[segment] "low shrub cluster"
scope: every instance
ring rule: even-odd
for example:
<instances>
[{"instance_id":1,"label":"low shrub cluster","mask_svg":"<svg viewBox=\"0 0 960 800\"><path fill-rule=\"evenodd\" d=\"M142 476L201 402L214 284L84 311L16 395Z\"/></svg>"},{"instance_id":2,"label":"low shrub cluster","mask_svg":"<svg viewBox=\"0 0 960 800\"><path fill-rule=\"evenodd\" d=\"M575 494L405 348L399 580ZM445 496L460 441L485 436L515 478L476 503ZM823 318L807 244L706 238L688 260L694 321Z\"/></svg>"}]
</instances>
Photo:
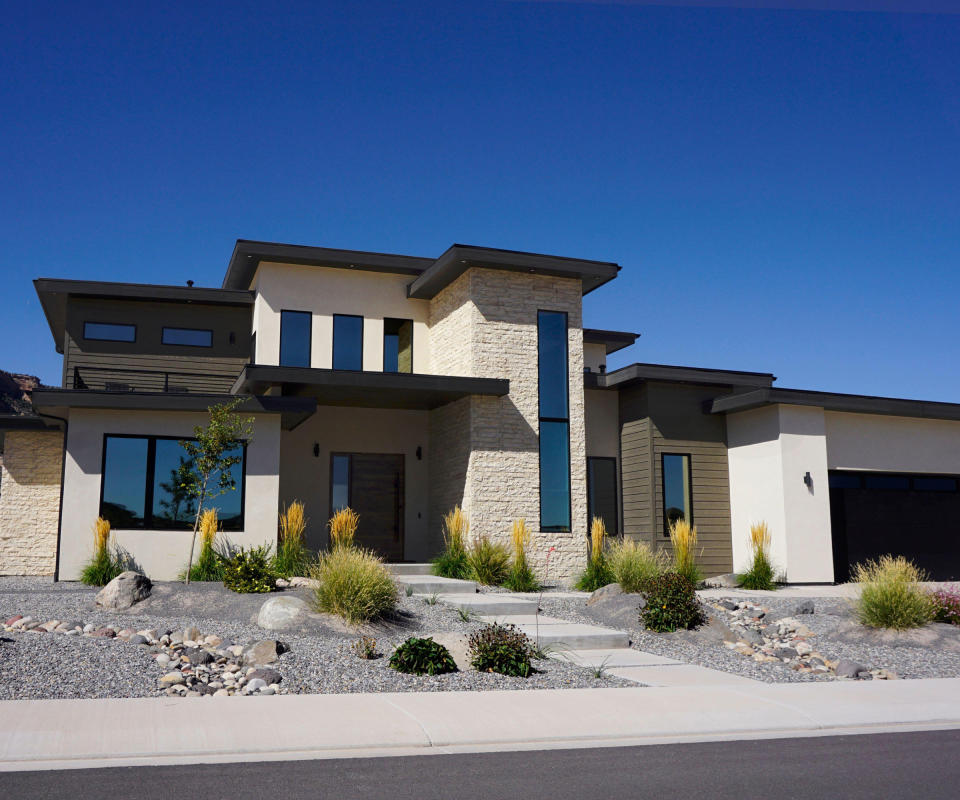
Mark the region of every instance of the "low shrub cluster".
<instances>
[{"instance_id":1,"label":"low shrub cluster","mask_svg":"<svg viewBox=\"0 0 960 800\"><path fill-rule=\"evenodd\" d=\"M223 573L223 582L226 587L238 593L267 593L275 590L277 575L273 569L269 545L247 549L241 548L230 556L221 558Z\"/></svg>"},{"instance_id":2,"label":"low shrub cluster","mask_svg":"<svg viewBox=\"0 0 960 800\"><path fill-rule=\"evenodd\" d=\"M437 675L457 671L456 664L451 654L446 648L429 637L423 638L411 637L396 648L388 662L390 667L402 673L418 675Z\"/></svg>"},{"instance_id":3,"label":"low shrub cluster","mask_svg":"<svg viewBox=\"0 0 960 800\"><path fill-rule=\"evenodd\" d=\"M469 577L470 569L467 559L466 542L469 526L467 518L460 507L456 506L453 510L447 513L443 518L442 534L444 545L444 550L433 562L432 571L434 575L456 579L465 579Z\"/></svg>"},{"instance_id":4,"label":"low shrub cluster","mask_svg":"<svg viewBox=\"0 0 960 800\"><path fill-rule=\"evenodd\" d=\"M615 580L625 593L641 593L650 581L667 570L669 558L663 550L653 551L647 543L624 539L613 541L608 550L607 559L610 570Z\"/></svg>"},{"instance_id":5,"label":"low shrub cluster","mask_svg":"<svg viewBox=\"0 0 960 800\"><path fill-rule=\"evenodd\" d=\"M603 520L595 515L591 522L590 535L590 549L586 568L577 579L575 583L575 588L580 591L592 592L616 581L607 559L606 548L607 533Z\"/></svg>"},{"instance_id":6,"label":"low shrub cluster","mask_svg":"<svg viewBox=\"0 0 960 800\"><path fill-rule=\"evenodd\" d=\"M925 573L902 556L885 555L876 560L869 560L857 565L854 570L854 580L861 585L861 593L856 605L857 617L862 624L869 627L902 630L921 626L933 620L937 611L935 599L919 585L926 579Z\"/></svg>"},{"instance_id":7,"label":"low shrub cluster","mask_svg":"<svg viewBox=\"0 0 960 800\"><path fill-rule=\"evenodd\" d=\"M769 551L771 540L769 529L766 523L762 521L751 525L750 530L750 540L752 552L751 565L747 572L739 576L739 585L743 588L751 590L764 590L768 591L776 589L776 574L769 556Z\"/></svg>"},{"instance_id":8,"label":"low shrub cluster","mask_svg":"<svg viewBox=\"0 0 960 800\"><path fill-rule=\"evenodd\" d=\"M350 546L340 546L322 555L310 573L319 582L314 591L314 608L319 611L338 615L351 624L362 624L383 616L395 609L397 601L397 586L381 559L372 552Z\"/></svg>"},{"instance_id":9,"label":"low shrub cluster","mask_svg":"<svg viewBox=\"0 0 960 800\"><path fill-rule=\"evenodd\" d=\"M960 625L960 586L955 584L935 590L931 595L934 606L935 620L939 622Z\"/></svg>"},{"instance_id":10,"label":"low shrub cluster","mask_svg":"<svg viewBox=\"0 0 960 800\"><path fill-rule=\"evenodd\" d=\"M109 542L111 529L109 521L99 516L93 525L94 541L94 553L81 572L80 581L87 585L99 587L104 586L125 570L122 560L118 554L110 550Z\"/></svg>"},{"instance_id":11,"label":"low shrub cluster","mask_svg":"<svg viewBox=\"0 0 960 800\"><path fill-rule=\"evenodd\" d=\"M670 632L695 628L706 622L706 616L696 596L695 586L685 575L672 571L655 577L648 582L643 592L646 603L640 612L640 620L647 629L656 632Z\"/></svg>"},{"instance_id":12,"label":"low shrub cluster","mask_svg":"<svg viewBox=\"0 0 960 800\"><path fill-rule=\"evenodd\" d=\"M529 638L511 625L500 625L495 622L472 633L468 641L468 652L472 666L479 672L493 672L516 677L527 677L532 673L531 659L534 654L534 648Z\"/></svg>"}]
</instances>

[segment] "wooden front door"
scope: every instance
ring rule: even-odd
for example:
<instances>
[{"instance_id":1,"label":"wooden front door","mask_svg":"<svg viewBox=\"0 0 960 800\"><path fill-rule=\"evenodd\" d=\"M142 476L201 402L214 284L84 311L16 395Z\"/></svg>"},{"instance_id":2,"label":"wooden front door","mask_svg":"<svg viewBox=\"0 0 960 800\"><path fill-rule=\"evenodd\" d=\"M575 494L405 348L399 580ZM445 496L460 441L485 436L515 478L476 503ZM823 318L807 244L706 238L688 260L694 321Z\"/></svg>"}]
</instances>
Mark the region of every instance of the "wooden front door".
<instances>
[{"instance_id":1,"label":"wooden front door","mask_svg":"<svg viewBox=\"0 0 960 800\"><path fill-rule=\"evenodd\" d=\"M400 454L335 454L331 455L331 507L334 512L345 500L359 516L358 530L355 539L357 546L372 550L387 561L398 562L403 560L404 551L403 544L404 456Z\"/></svg>"}]
</instances>

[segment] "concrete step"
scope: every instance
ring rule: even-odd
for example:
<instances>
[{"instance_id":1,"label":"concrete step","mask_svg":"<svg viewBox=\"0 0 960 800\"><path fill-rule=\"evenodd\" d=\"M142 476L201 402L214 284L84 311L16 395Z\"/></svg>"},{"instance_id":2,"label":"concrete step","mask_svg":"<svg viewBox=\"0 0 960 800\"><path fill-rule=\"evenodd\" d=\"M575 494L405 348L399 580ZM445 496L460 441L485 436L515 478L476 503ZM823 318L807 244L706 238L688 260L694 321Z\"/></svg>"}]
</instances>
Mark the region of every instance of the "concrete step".
<instances>
[{"instance_id":1,"label":"concrete step","mask_svg":"<svg viewBox=\"0 0 960 800\"><path fill-rule=\"evenodd\" d=\"M468 611L481 616L509 615L522 614L535 614L537 606L536 600L519 599L511 595L501 594L442 594L438 596L438 601L450 606Z\"/></svg>"},{"instance_id":2,"label":"concrete step","mask_svg":"<svg viewBox=\"0 0 960 800\"><path fill-rule=\"evenodd\" d=\"M625 648L629 647L629 635L625 632L597 626L564 622L560 624L544 623L542 617L538 629L535 624L523 623L515 626L533 640L537 636L541 645L548 645L561 649L573 650ZM508 618L500 617L501 621Z\"/></svg>"},{"instance_id":3,"label":"concrete step","mask_svg":"<svg viewBox=\"0 0 960 800\"><path fill-rule=\"evenodd\" d=\"M615 667L606 671L611 675L633 681L646 686L657 687L719 687L742 688L765 686L762 682L734 674L690 664L674 664Z\"/></svg>"},{"instance_id":4,"label":"concrete step","mask_svg":"<svg viewBox=\"0 0 960 800\"><path fill-rule=\"evenodd\" d=\"M587 667L598 667L603 666L608 670L619 668L679 665L683 663L663 656L629 648L621 648L572 650L565 652L559 652L551 654L552 658Z\"/></svg>"},{"instance_id":5,"label":"concrete step","mask_svg":"<svg viewBox=\"0 0 960 800\"><path fill-rule=\"evenodd\" d=\"M386 566L395 576L402 575L431 575L432 564L428 563L391 563Z\"/></svg>"},{"instance_id":6,"label":"concrete step","mask_svg":"<svg viewBox=\"0 0 960 800\"><path fill-rule=\"evenodd\" d=\"M394 576L397 583L404 587L410 587L414 594L423 594L427 595L438 594L472 594L477 592L477 584L473 581L460 580L428 575L411 575L401 574Z\"/></svg>"}]
</instances>

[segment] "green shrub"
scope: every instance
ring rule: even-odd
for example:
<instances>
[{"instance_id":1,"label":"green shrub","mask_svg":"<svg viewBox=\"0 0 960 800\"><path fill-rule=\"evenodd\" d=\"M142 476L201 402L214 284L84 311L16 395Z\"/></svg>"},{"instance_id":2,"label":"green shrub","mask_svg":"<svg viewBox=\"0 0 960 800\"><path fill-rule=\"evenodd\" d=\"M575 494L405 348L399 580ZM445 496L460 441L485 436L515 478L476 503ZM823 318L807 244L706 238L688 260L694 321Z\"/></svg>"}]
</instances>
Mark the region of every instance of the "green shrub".
<instances>
[{"instance_id":1,"label":"green shrub","mask_svg":"<svg viewBox=\"0 0 960 800\"><path fill-rule=\"evenodd\" d=\"M531 662L534 652L533 644L527 636L510 625L502 626L494 622L472 633L468 641L468 654L471 660L471 665L479 672L493 672L516 677L528 677L532 671Z\"/></svg>"},{"instance_id":2,"label":"green shrub","mask_svg":"<svg viewBox=\"0 0 960 800\"><path fill-rule=\"evenodd\" d=\"M303 542L306 525L304 506L300 501L295 501L284 509L279 518L279 533L277 550L273 562L274 569L281 577L306 576L313 562L311 554Z\"/></svg>"},{"instance_id":3,"label":"green shrub","mask_svg":"<svg viewBox=\"0 0 960 800\"><path fill-rule=\"evenodd\" d=\"M649 581L663 573L667 569L668 555L662 550L653 551L647 543L621 539L613 543L608 551L607 562L611 573L614 579L626 593L641 593Z\"/></svg>"},{"instance_id":4,"label":"green shrub","mask_svg":"<svg viewBox=\"0 0 960 800\"><path fill-rule=\"evenodd\" d=\"M509 551L504 545L490 541L487 537L480 537L472 543L467 552L467 559L470 577L481 584L499 586L506 580L510 558Z\"/></svg>"},{"instance_id":5,"label":"green shrub","mask_svg":"<svg viewBox=\"0 0 960 800\"><path fill-rule=\"evenodd\" d=\"M465 543L469 525L467 518L461 508L457 506L443 517L443 527L442 532L444 544L444 550L438 557L433 560L432 573L438 576L457 579L467 579L470 574L470 566L468 562Z\"/></svg>"},{"instance_id":6,"label":"green shrub","mask_svg":"<svg viewBox=\"0 0 960 800\"><path fill-rule=\"evenodd\" d=\"M658 632L669 632L696 628L707 620L696 595L695 585L686 577L676 572L667 572L650 580L643 593L647 604L640 610L640 620L646 629Z\"/></svg>"},{"instance_id":7,"label":"green shrub","mask_svg":"<svg viewBox=\"0 0 960 800\"><path fill-rule=\"evenodd\" d=\"M110 523L102 517L98 517L94 524L94 551L92 556L83 568L80 577L81 582L87 585L100 587L104 586L124 571L123 561L117 553L111 553L109 545L110 529Z\"/></svg>"},{"instance_id":8,"label":"green shrub","mask_svg":"<svg viewBox=\"0 0 960 800\"><path fill-rule=\"evenodd\" d=\"M418 675L437 675L457 671L456 663L448 650L442 645L436 642L431 637L423 638L411 637L396 648L388 662L390 667L402 673Z\"/></svg>"},{"instance_id":9,"label":"green shrub","mask_svg":"<svg viewBox=\"0 0 960 800\"><path fill-rule=\"evenodd\" d=\"M527 561L526 548L530 544L531 534L523 518L514 521L511 533L511 539L514 552L508 573L503 583L505 587L517 592L535 592L541 588L541 584Z\"/></svg>"},{"instance_id":10,"label":"green shrub","mask_svg":"<svg viewBox=\"0 0 960 800\"><path fill-rule=\"evenodd\" d=\"M223 569L223 582L226 587L237 593L267 593L275 590L277 575L272 569L270 554L271 549L269 545L247 549L242 548L232 555L222 559Z\"/></svg>"},{"instance_id":11,"label":"green shrub","mask_svg":"<svg viewBox=\"0 0 960 800\"><path fill-rule=\"evenodd\" d=\"M312 576L319 582L314 591L314 608L319 611L338 615L351 624L362 624L381 617L394 610L397 603L397 586L381 559L370 551L341 545L328 553L323 554L312 570Z\"/></svg>"},{"instance_id":12,"label":"green shrub","mask_svg":"<svg viewBox=\"0 0 960 800\"><path fill-rule=\"evenodd\" d=\"M856 614L861 623L869 627L902 630L922 626L933 620L936 613L935 600L919 584L926 579L925 573L902 556L883 555L877 561L869 560L856 566L854 570L854 580L861 585L861 593L856 605Z\"/></svg>"},{"instance_id":13,"label":"green shrub","mask_svg":"<svg viewBox=\"0 0 960 800\"><path fill-rule=\"evenodd\" d=\"M931 595L934 606L935 620L944 623L960 625L960 586L954 584L937 589Z\"/></svg>"}]
</instances>

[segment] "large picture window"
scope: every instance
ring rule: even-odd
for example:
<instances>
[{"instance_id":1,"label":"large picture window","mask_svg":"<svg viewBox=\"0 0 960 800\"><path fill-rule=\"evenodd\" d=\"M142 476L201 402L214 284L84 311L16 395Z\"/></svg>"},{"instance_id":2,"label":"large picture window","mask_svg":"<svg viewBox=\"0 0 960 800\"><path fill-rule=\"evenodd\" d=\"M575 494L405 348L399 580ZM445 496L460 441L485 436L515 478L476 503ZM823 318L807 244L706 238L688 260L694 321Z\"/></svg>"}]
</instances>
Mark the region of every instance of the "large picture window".
<instances>
[{"instance_id":1,"label":"large picture window","mask_svg":"<svg viewBox=\"0 0 960 800\"><path fill-rule=\"evenodd\" d=\"M546 531L569 531L571 526L568 385L567 317L565 312L538 311L539 448L540 472L540 529Z\"/></svg>"},{"instance_id":2,"label":"large picture window","mask_svg":"<svg viewBox=\"0 0 960 800\"><path fill-rule=\"evenodd\" d=\"M363 317L359 316L334 314L333 319L333 369L361 371L363 368Z\"/></svg>"},{"instance_id":3,"label":"large picture window","mask_svg":"<svg viewBox=\"0 0 960 800\"><path fill-rule=\"evenodd\" d=\"M109 521L113 529L192 530L196 511L196 500L179 488L177 473L182 464L190 464L178 438L116 435L106 435L104 442L100 515ZM245 446L241 445L229 453L242 459L230 469L236 489L205 502L205 508L216 508L224 531L243 531L244 513ZM220 479L214 475L214 483Z\"/></svg>"},{"instance_id":4,"label":"large picture window","mask_svg":"<svg viewBox=\"0 0 960 800\"><path fill-rule=\"evenodd\" d=\"M617 478L616 459L612 457L588 457L587 462L588 520L598 517L604 522L605 529L611 534L615 535L619 533L618 520L617 485Z\"/></svg>"},{"instance_id":5,"label":"large picture window","mask_svg":"<svg viewBox=\"0 0 960 800\"><path fill-rule=\"evenodd\" d=\"M692 526L693 517L691 467L689 454L670 454L664 453L661 458L662 472L664 523L664 535L669 535L670 526L676 521L684 519Z\"/></svg>"},{"instance_id":6,"label":"large picture window","mask_svg":"<svg viewBox=\"0 0 960 800\"><path fill-rule=\"evenodd\" d=\"M282 310L281 315L280 348L280 366L303 367L311 367L311 339L312 317L311 312Z\"/></svg>"}]
</instances>

